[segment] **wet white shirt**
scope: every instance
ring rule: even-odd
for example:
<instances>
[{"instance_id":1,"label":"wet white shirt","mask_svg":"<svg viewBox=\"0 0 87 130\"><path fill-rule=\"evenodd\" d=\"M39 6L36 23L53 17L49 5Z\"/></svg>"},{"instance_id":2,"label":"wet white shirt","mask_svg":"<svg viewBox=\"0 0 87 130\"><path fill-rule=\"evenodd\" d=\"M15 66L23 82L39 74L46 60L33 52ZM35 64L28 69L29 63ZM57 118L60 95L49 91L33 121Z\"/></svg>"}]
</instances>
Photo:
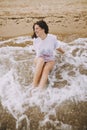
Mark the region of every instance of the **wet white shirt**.
<instances>
[{"instance_id":1,"label":"wet white shirt","mask_svg":"<svg viewBox=\"0 0 87 130\"><path fill-rule=\"evenodd\" d=\"M33 44L35 52L36 52L36 57L41 57L46 61L44 62L53 61L55 60L55 56L54 53L55 49L56 49L60 47L60 43L58 41L56 36L51 34L47 34L47 36L43 41L39 36L38 38L34 38Z\"/></svg>"}]
</instances>

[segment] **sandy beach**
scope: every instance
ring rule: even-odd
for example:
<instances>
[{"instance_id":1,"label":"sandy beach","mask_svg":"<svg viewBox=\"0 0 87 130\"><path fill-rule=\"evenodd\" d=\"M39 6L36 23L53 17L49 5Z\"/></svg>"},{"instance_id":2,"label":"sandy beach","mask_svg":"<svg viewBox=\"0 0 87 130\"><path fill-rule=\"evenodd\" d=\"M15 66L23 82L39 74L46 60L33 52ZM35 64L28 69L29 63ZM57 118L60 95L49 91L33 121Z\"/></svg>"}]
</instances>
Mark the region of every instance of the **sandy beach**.
<instances>
[{"instance_id":1,"label":"sandy beach","mask_svg":"<svg viewBox=\"0 0 87 130\"><path fill-rule=\"evenodd\" d=\"M69 42L77 38L82 38L87 37L87 0L60 0L62 1L56 0L37 0L39 1L33 0L12 0L14 1L8 0L3 0L5 1L0 0L0 40L7 39L12 37L32 35L32 27L35 21L36 22L38 20L43 19L48 23L49 27L49 32L57 35L59 39L65 41Z\"/></svg>"}]
</instances>

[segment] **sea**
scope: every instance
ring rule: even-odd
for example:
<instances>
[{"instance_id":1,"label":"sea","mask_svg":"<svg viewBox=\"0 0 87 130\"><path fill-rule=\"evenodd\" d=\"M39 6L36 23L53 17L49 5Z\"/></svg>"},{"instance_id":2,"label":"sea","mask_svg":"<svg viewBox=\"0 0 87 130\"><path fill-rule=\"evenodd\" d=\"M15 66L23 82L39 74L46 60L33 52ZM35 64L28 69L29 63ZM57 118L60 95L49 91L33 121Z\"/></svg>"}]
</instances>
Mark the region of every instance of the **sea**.
<instances>
[{"instance_id":1,"label":"sea","mask_svg":"<svg viewBox=\"0 0 87 130\"><path fill-rule=\"evenodd\" d=\"M25 112L31 107L37 107L40 109L41 113L44 113L44 118L38 121L39 123L38 130L39 130L40 126L41 128L49 121L50 123L55 125L55 129L54 130L58 130L56 125L59 121L57 117L57 114L56 109L62 104L67 101L71 101L71 105L74 100L76 102L74 103L83 102L87 102L87 38L79 38L69 43L62 42L58 41L61 43L61 47L65 50L65 54L60 54L59 52L55 51L56 62L54 68L50 74L49 73L47 86L45 89L35 88L32 86L32 82L35 69L35 66L33 62L35 57L35 53L33 49L33 44L29 44L33 42L33 40L30 36L22 36L14 38L10 38L6 40L0 41L0 101L3 107L3 108L7 109L10 114L15 118L16 122L16 128L18 128L20 122L25 118L27 122L28 128L28 130L30 130L30 123L31 119ZM62 123L60 129L61 130L73 130L70 124L65 124L61 121ZM50 119L49 116L52 115L55 117L55 120ZM48 130L44 126L43 130ZM86 130L85 127L84 125L84 130ZM50 128L49 130L53 130L53 129Z\"/></svg>"}]
</instances>

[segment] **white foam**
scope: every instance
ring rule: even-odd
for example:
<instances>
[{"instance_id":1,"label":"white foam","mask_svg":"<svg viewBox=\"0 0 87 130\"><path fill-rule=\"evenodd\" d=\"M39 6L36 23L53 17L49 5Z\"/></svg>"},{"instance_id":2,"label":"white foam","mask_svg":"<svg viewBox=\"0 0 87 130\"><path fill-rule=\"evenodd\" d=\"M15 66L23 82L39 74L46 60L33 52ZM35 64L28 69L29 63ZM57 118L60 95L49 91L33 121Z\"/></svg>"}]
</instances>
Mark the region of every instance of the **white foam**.
<instances>
[{"instance_id":1,"label":"white foam","mask_svg":"<svg viewBox=\"0 0 87 130\"><path fill-rule=\"evenodd\" d=\"M33 41L33 39L29 36L24 36L26 37L21 36L19 37L10 39L2 41L0 41L0 45L11 42L15 43L14 42L18 44L23 43L27 41Z\"/></svg>"},{"instance_id":2,"label":"white foam","mask_svg":"<svg viewBox=\"0 0 87 130\"><path fill-rule=\"evenodd\" d=\"M79 50L78 52L75 57L72 55L72 51L77 48L77 44L76 45L70 46L65 47L65 51L66 49L67 51L65 56L61 56L61 61L63 61L59 64L57 63L54 70L53 71L51 76L49 76L49 80L50 82L49 87L45 90L44 91L39 89L39 88L34 89L30 84L26 86L20 84L17 70L16 70L19 65L19 61L23 64L28 62L29 60L29 58L31 58L30 63L33 62L33 58L32 55L29 56L31 57L28 57L30 53L31 54L33 54L32 47L33 46L24 47L26 48L18 47L4 47L0 48L0 93L1 101L4 107L6 107L9 111L15 118L19 123L20 121L20 120L24 119L23 113L31 106L39 106L42 112L48 113L46 118L47 120L50 114L50 113L56 116L55 108L63 102L67 100L71 100L71 101L75 100L76 102L81 101L87 101L87 75L83 74L84 75L80 74L79 70L79 66L82 65L83 65L86 70L87 68L87 55L86 51L87 45L86 39L82 38L84 39L80 39L81 46L83 44L84 44L81 49L79 46ZM68 63L75 66L71 69L75 72L75 75L73 76L69 76L68 73L70 70L65 70L61 71L61 74L63 78L63 80L67 80L69 83L70 84L66 84L66 86L60 89L56 88L56 85L54 89L52 86L52 84L56 81L60 80L55 77L56 70L55 72L56 66L58 66L58 69L63 65L67 63ZM26 41L29 38L22 38L22 37L17 40L16 38L16 42L18 43ZM15 56L16 57L23 54L26 57L22 58L19 57L19 60L16 60ZM84 50L79 57L79 52L83 47L84 49ZM33 67L29 68L32 69L32 74L33 72ZM78 43L79 39L75 41Z\"/></svg>"}]
</instances>

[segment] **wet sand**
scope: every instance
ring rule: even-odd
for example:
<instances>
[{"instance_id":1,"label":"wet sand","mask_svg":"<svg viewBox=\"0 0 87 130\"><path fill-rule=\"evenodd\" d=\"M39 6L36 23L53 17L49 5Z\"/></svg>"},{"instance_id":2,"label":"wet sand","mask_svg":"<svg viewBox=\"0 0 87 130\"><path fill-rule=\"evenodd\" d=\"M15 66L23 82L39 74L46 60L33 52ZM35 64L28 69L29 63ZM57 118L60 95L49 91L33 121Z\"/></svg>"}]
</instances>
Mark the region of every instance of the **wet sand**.
<instances>
[{"instance_id":1,"label":"wet sand","mask_svg":"<svg viewBox=\"0 0 87 130\"><path fill-rule=\"evenodd\" d=\"M66 42L69 42L77 38L82 37L87 37L87 0L63 0L59 1L55 0L37 0L39 1L34 0L30 1L31 0L12 0L14 1L8 0L3 0L5 1L0 0L0 40L7 39L13 37L29 35L32 35L32 27L35 21L36 22L38 20L43 19L48 23L49 27L50 33L56 34L60 40L62 40Z\"/></svg>"}]
</instances>

